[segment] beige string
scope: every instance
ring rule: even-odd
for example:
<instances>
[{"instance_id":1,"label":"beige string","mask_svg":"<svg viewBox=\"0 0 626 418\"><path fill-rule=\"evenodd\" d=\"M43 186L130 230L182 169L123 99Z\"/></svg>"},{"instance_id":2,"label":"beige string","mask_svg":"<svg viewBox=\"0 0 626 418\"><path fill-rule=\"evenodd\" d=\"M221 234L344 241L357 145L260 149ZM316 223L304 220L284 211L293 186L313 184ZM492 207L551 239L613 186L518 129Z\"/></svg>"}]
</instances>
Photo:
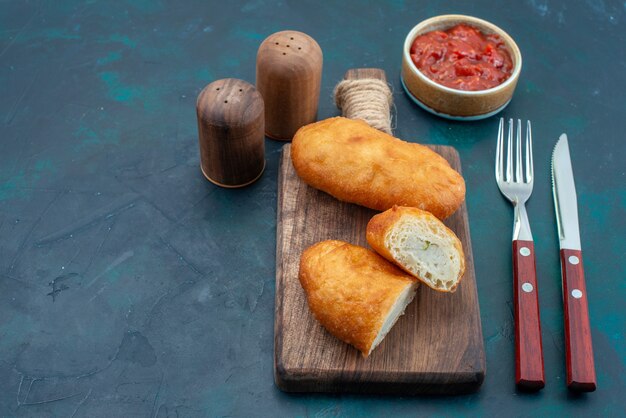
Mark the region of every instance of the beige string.
<instances>
[{"instance_id":1,"label":"beige string","mask_svg":"<svg viewBox=\"0 0 626 418\"><path fill-rule=\"evenodd\" d=\"M335 102L338 108L342 110L343 116L353 119L362 119L373 127L392 135L390 107L393 100L392 93L387 83L381 80L371 78L367 79L344 80L337 84L334 91Z\"/></svg>"}]
</instances>

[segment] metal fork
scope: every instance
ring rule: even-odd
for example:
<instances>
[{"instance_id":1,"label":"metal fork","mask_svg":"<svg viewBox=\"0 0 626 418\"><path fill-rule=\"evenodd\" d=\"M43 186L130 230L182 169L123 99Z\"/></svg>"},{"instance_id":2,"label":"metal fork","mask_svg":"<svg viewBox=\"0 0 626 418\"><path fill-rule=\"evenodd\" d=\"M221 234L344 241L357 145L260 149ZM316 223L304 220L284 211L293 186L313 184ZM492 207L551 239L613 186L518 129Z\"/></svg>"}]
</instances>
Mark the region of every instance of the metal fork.
<instances>
[{"instance_id":1,"label":"metal fork","mask_svg":"<svg viewBox=\"0 0 626 418\"><path fill-rule=\"evenodd\" d=\"M534 244L525 205L532 192L534 177L533 167L531 122L527 121L525 141L525 159L522 152L522 123L518 118L515 139L515 156L513 161L513 142L514 120L509 118L506 151L506 168L504 160L505 156L504 145L504 120L502 117L499 122L495 167L496 181L501 192L514 206L514 228L512 242L514 284L516 355L516 384L521 388L535 390L543 388L545 383L540 320L538 302Z\"/></svg>"}]
</instances>

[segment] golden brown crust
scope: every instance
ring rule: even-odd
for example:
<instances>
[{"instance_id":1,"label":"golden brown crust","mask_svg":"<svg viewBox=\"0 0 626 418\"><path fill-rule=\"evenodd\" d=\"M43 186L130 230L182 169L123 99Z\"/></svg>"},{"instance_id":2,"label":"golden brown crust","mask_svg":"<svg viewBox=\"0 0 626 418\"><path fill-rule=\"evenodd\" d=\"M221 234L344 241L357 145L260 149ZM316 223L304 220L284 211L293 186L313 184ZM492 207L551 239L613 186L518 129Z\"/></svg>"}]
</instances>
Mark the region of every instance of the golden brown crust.
<instances>
[{"instance_id":1,"label":"golden brown crust","mask_svg":"<svg viewBox=\"0 0 626 418\"><path fill-rule=\"evenodd\" d=\"M292 160L297 173L309 185L326 192L340 200L359 204L377 210L384 211L396 205L417 207L428 211L443 220L453 213L463 202L465 195L465 184L461 175L452 168L444 158L427 147L418 144L405 142L371 127L363 121L337 117L307 125L299 129L293 139L291 150Z\"/></svg>"},{"instance_id":2,"label":"golden brown crust","mask_svg":"<svg viewBox=\"0 0 626 418\"><path fill-rule=\"evenodd\" d=\"M413 207L406 207L394 206L394 207L382 213L373 216L368 223L366 230L366 238L369 245L379 254L383 257L396 265L403 270L417 278L425 284L435 290L443 292L454 292L458 286L464 274L465 268L465 257L462 245L456 234L430 213ZM448 232L454 238L454 247L459 252L461 264L459 278L455 286L447 290L436 288L431 286L430 282L414 274L402 266L393 256L385 244L386 238L389 232L402 217L407 215L411 216L427 218L434 222L443 230Z\"/></svg>"},{"instance_id":3,"label":"golden brown crust","mask_svg":"<svg viewBox=\"0 0 626 418\"><path fill-rule=\"evenodd\" d=\"M370 348L383 324L384 320L398 297L407 286L415 283L415 279L402 271L372 251L362 247L335 240L321 241L306 249L301 256L300 264L299 279L306 294L309 306L314 316L330 333L360 350L364 356L368 355Z\"/></svg>"}]
</instances>

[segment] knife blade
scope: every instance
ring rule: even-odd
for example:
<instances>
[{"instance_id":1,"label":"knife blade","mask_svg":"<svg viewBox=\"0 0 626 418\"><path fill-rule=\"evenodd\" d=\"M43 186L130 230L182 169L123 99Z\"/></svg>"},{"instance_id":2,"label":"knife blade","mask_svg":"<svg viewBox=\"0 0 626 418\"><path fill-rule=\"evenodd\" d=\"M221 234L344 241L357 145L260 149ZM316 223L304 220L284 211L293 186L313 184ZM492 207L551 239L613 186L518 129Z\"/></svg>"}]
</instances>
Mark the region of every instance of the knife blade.
<instances>
[{"instance_id":1,"label":"knife blade","mask_svg":"<svg viewBox=\"0 0 626 418\"><path fill-rule=\"evenodd\" d=\"M581 250L578 218L577 199L569 149L568 142L566 134L562 134L554 148L552 160L552 170L553 190L560 244L561 249L566 248L570 249Z\"/></svg>"},{"instance_id":2,"label":"knife blade","mask_svg":"<svg viewBox=\"0 0 626 418\"><path fill-rule=\"evenodd\" d=\"M579 228L576 192L567 136L562 133L554 149L552 157L552 182L555 208L560 244L560 258L561 262L565 331L567 385L572 391L588 392L596 390L596 379L588 311L587 293L585 284Z\"/></svg>"}]
</instances>

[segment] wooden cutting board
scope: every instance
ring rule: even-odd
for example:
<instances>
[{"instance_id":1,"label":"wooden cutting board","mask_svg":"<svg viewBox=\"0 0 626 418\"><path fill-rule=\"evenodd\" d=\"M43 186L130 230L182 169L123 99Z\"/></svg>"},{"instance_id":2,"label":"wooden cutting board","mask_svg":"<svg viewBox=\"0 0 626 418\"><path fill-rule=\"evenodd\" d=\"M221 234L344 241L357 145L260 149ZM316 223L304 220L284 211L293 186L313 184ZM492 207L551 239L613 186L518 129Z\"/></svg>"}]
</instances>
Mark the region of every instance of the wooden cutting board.
<instances>
[{"instance_id":1,"label":"wooden cutting board","mask_svg":"<svg viewBox=\"0 0 626 418\"><path fill-rule=\"evenodd\" d=\"M293 392L359 392L405 394L455 394L472 392L479 388L485 376L485 357L467 212L465 204L444 223L455 232L462 242L466 258L466 273L456 292L451 294L438 293L425 286L420 287L414 300L383 341L368 358L363 358L357 350L332 336L314 319L307 304L305 294L298 280L299 260L304 249L317 242L328 239L338 239L367 247L365 233L367 222L376 212L357 205L341 202L327 194L308 186L297 175L290 159L290 145L286 144L282 151L278 182L276 296L275 307L275 382L283 390ZM462 171L459 156L454 148L446 146L430 146L448 160L455 170Z\"/></svg>"}]
</instances>

